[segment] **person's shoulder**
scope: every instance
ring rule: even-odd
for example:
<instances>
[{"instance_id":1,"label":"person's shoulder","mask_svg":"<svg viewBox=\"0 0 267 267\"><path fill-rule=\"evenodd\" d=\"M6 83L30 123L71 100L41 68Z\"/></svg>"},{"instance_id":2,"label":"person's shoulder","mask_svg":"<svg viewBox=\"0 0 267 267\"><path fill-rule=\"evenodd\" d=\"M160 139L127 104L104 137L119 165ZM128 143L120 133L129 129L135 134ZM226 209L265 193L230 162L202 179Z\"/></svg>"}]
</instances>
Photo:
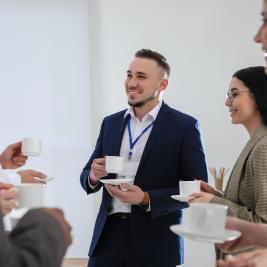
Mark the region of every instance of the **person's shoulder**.
<instances>
[{"instance_id":1,"label":"person's shoulder","mask_svg":"<svg viewBox=\"0 0 267 267\"><path fill-rule=\"evenodd\" d=\"M123 110L109 115L104 118L105 121L111 121L124 118L125 112L128 110L126 109Z\"/></svg>"},{"instance_id":2,"label":"person's shoulder","mask_svg":"<svg viewBox=\"0 0 267 267\"><path fill-rule=\"evenodd\" d=\"M266 150L267 153L267 135L265 135L263 136L259 139L258 140L255 145L254 149L260 150L264 151L262 150Z\"/></svg>"},{"instance_id":3,"label":"person's shoulder","mask_svg":"<svg viewBox=\"0 0 267 267\"><path fill-rule=\"evenodd\" d=\"M179 110L173 108L164 103L163 105L163 109L164 109L168 112L169 112L173 119L177 120L190 124L194 124L198 122L198 120L192 116Z\"/></svg>"}]
</instances>

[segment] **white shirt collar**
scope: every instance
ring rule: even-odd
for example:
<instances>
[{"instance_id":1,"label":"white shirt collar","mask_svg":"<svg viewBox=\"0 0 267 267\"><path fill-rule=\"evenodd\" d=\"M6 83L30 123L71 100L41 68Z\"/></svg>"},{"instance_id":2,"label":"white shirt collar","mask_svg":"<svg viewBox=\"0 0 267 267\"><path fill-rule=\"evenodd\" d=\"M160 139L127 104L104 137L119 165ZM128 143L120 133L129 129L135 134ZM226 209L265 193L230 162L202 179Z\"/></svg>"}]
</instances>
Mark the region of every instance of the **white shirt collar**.
<instances>
[{"instance_id":1,"label":"white shirt collar","mask_svg":"<svg viewBox=\"0 0 267 267\"><path fill-rule=\"evenodd\" d=\"M163 102L162 101L161 99L160 102L149 112L144 116L144 118L148 116L152 117L154 121L155 120L156 120L158 114ZM126 112L125 111L124 118L126 118L130 113L131 117L136 118L134 112L133 107L129 107Z\"/></svg>"}]
</instances>

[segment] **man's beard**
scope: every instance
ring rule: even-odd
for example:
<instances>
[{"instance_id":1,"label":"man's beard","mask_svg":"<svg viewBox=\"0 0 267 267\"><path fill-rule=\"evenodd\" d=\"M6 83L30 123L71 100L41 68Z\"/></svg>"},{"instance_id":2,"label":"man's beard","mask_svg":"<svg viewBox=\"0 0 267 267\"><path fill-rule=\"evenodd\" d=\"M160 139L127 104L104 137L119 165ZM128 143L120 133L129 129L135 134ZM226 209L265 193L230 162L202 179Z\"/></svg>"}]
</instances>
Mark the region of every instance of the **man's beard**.
<instances>
[{"instance_id":1,"label":"man's beard","mask_svg":"<svg viewBox=\"0 0 267 267\"><path fill-rule=\"evenodd\" d=\"M153 95L151 96L145 100L134 103L131 103L128 99L128 103L131 107L135 107L139 108L143 106L147 103L152 100L154 100L155 96L156 95Z\"/></svg>"}]
</instances>

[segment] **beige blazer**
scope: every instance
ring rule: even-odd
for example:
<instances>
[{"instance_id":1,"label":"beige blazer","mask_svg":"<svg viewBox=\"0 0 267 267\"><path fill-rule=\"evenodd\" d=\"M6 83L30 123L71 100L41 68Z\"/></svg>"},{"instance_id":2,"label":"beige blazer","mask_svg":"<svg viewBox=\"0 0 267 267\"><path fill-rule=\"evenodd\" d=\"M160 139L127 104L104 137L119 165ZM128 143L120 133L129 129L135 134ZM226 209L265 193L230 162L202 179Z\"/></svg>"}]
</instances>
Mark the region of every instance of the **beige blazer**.
<instances>
[{"instance_id":1,"label":"beige blazer","mask_svg":"<svg viewBox=\"0 0 267 267\"><path fill-rule=\"evenodd\" d=\"M226 187L224 194L218 192L211 202L226 205L228 206L228 215L237 217L251 222L262 223L267 223L267 126L262 126L257 129L244 148L234 166Z\"/></svg>"}]
</instances>

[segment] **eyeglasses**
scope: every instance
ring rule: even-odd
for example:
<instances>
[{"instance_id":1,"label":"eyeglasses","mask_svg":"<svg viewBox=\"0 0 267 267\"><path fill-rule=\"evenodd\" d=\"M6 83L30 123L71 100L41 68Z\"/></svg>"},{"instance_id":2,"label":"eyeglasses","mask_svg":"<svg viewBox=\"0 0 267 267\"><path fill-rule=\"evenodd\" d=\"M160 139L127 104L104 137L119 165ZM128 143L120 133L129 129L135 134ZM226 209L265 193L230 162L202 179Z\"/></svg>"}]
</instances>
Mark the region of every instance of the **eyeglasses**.
<instances>
[{"instance_id":1,"label":"eyeglasses","mask_svg":"<svg viewBox=\"0 0 267 267\"><path fill-rule=\"evenodd\" d=\"M241 93L246 92L250 93L250 91L248 90L236 90L230 89L227 93L225 97L226 97L226 101L229 100L230 102L234 102L232 101Z\"/></svg>"}]
</instances>

